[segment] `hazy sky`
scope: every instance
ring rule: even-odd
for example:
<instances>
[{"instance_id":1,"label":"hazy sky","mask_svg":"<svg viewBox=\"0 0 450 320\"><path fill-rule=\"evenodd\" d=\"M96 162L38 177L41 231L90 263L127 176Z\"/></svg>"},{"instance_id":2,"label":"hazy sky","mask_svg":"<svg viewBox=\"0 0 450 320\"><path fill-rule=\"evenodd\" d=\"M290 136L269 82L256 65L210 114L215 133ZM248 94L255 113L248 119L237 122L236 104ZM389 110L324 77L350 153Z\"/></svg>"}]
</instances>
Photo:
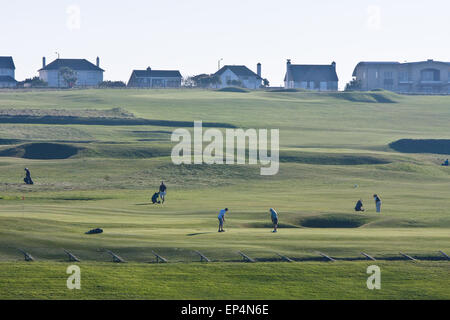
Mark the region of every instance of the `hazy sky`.
<instances>
[{"instance_id":1,"label":"hazy sky","mask_svg":"<svg viewBox=\"0 0 450 320\"><path fill-rule=\"evenodd\" d=\"M357 62L367 60L414 61L432 58L436 60L450 61L450 0L307 0L229 0L225 1L203 0L150 0L144 1L86 0L22 1L0 0L0 55L13 55L16 67L16 80L35 76L42 63L42 56L47 56L47 64L57 57L55 52L59 52L61 58L85 58L95 63L95 58L99 56L105 80L128 80L132 69L143 69L149 66L155 69L179 69L183 76L216 72L219 58L223 58L222 64L244 64L256 72L256 63L261 62L263 77L268 78L272 86L281 85L284 77L286 58L290 58L294 64L328 64L336 60L341 89L346 84Z\"/></svg>"}]
</instances>

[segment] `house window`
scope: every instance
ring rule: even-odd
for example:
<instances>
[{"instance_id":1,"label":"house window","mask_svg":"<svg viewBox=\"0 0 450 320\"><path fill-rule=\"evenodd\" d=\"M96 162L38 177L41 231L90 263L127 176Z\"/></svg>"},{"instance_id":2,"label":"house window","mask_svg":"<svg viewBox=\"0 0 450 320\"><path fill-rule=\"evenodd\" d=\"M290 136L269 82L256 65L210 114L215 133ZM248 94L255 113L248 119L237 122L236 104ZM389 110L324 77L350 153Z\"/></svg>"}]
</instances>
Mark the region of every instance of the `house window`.
<instances>
[{"instance_id":1,"label":"house window","mask_svg":"<svg viewBox=\"0 0 450 320\"><path fill-rule=\"evenodd\" d=\"M388 90L392 90L393 88L393 79L384 79L383 81L383 85L384 89Z\"/></svg>"},{"instance_id":2,"label":"house window","mask_svg":"<svg viewBox=\"0 0 450 320\"><path fill-rule=\"evenodd\" d=\"M421 71L421 80L424 81L439 81L440 79L440 71L436 69L425 69Z\"/></svg>"},{"instance_id":3,"label":"house window","mask_svg":"<svg viewBox=\"0 0 450 320\"><path fill-rule=\"evenodd\" d=\"M164 85L163 79L153 79L152 82L152 87L163 87Z\"/></svg>"},{"instance_id":4,"label":"house window","mask_svg":"<svg viewBox=\"0 0 450 320\"><path fill-rule=\"evenodd\" d=\"M393 77L393 73L391 72L384 72L384 78L387 79L392 79Z\"/></svg>"},{"instance_id":5,"label":"house window","mask_svg":"<svg viewBox=\"0 0 450 320\"><path fill-rule=\"evenodd\" d=\"M400 71L402 72L399 72L399 81L401 82L405 82L409 81L409 76L408 72L404 71Z\"/></svg>"}]
</instances>

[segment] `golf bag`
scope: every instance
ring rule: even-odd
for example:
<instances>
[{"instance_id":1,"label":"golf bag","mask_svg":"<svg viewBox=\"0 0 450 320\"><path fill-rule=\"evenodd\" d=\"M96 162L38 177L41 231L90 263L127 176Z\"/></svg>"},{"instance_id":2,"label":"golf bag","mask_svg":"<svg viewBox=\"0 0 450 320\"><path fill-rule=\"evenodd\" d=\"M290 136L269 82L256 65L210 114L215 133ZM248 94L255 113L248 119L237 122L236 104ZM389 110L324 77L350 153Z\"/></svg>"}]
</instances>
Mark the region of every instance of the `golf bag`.
<instances>
[{"instance_id":1,"label":"golf bag","mask_svg":"<svg viewBox=\"0 0 450 320\"><path fill-rule=\"evenodd\" d=\"M159 192L155 192L157 193L154 193L151 199L152 203L152 204L161 203L158 199L159 197Z\"/></svg>"},{"instance_id":2,"label":"golf bag","mask_svg":"<svg viewBox=\"0 0 450 320\"><path fill-rule=\"evenodd\" d=\"M29 185L33 185L34 183L30 176L26 176L24 179L24 182Z\"/></svg>"},{"instance_id":3,"label":"golf bag","mask_svg":"<svg viewBox=\"0 0 450 320\"><path fill-rule=\"evenodd\" d=\"M85 234L96 234L103 233L103 230L100 228L95 228L97 229L93 229L86 232Z\"/></svg>"},{"instance_id":4,"label":"golf bag","mask_svg":"<svg viewBox=\"0 0 450 320\"><path fill-rule=\"evenodd\" d=\"M32 179L31 178L31 174L28 168L25 168L26 176L24 179L24 182L29 185L30 185L34 184Z\"/></svg>"}]
</instances>

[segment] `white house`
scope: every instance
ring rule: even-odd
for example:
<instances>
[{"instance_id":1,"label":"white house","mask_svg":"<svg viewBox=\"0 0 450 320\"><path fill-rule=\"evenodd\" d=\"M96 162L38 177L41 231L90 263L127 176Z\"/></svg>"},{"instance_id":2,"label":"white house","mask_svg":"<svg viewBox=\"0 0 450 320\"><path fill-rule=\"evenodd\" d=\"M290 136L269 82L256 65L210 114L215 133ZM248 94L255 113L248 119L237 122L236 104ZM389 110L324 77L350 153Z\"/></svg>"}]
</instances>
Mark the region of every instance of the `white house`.
<instances>
[{"instance_id":1,"label":"white house","mask_svg":"<svg viewBox=\"0 0 450 320\"><path fill-rule=\"evenodd\" d=\"M333 62L329 65L292 65L290 59L287 59L286 72L284 80L286 89L296 88L320 91L338 91L338 77L336 71L336 63Z\"/></svg>"},{"instance_id":2,"label":"white house","mask_svg":"<svg viewBox=\"0 0 450 320\"><path fill-rule=\"evenodd\" d=\"M257 65L257 73L255 73L245 66L243 65L225 65L213 75L220 77L219 78L221 83L217 85L218 88L222 88L232 86L239 86L250 89L257 89L262 86L261 69L261 65L259 62Z\"/></svg>"},{"instance_id":3,"label":"white house","mask_svg":"<svg viewBox=\"0 0 450 320\"><path fill-rule=\"evenodd\" d=\"M149 67L145 70L133 70L127 85L129 87L152 88L178 88L181 86L181 82L182 78L181 73L177 70L154 70Z\"/></svg>"},{"instance_id":4,"label":"white house","mask_svg":"<svg viewBox=\"0 0 450 320\"><path fill-rule=\"evenodd\" d=\"M99 58L97 57L96 65L84 59L57 59L47 65L45 57L43 57L43 66L39 71L39 78L44 81L47 82L49 87L68 87L61 75L60 70L66 66L76 72L77 79L75 86L87 87L96 86L103 81L103 74L104 70L99 67Z\"/></svg>"},{"instance_id":5,"label":"white house","mask_svg":"<svg viewBox=\"0 0 450 320\"><path fill-rule=\"evenodd\" d=\"M1 56L0 59L0 88L7 88L16 87L17 83L15 79L15 66L13 60L11 56Z\"/></svg>"}]
</instances>

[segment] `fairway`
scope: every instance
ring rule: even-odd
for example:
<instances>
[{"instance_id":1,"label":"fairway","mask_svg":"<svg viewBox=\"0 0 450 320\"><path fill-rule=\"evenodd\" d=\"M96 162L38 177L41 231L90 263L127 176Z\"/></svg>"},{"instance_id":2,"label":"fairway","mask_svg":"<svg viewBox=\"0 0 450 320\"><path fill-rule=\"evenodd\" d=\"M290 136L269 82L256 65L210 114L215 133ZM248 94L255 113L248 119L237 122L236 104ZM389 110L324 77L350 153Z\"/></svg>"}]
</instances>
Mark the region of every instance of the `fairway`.
<instances>
[{"instance_id":1,"label":"fairway","mask_svg":"<svg viewBox=\"0 0 450 320\"><path fill-rule=\"evenodd\" d=\"M391 149L390 143L403 139L450 139L450 96L405 96L383 91L322 93L253 91L249 92L223 92L188 89L172 90L93 89L89 90L58 90L0 91L0 137L0 299L385 299L450 299L449 261L440 251L450 254L450 168L439 165L450 156L442 152L424 153L410 148L404 153ZM274 176L260 176L260 165L241 165L173 164L170 156L172 148L171 133L180 127L193 131L187 124L199 119L224 132L229 127L280 130L280 171ZM82 117L76 124L55 124L37 117L29 124L26 119L12 123L3 116L13 109L34 115L51 114L58 108L62 120L67 115ZM68 263L64 248L81 258L82 290L67 290L66 285ZM382 271L382 290L368 290L366 267L377 264ZM163 179L168 188L167 201L162 205L152 205L150 199ZM279 211L279 231L273 234L269 211L271 207ZM217 214L226 207L225 233L217 233ZM89 118L104 118L113 113L117 118L114 123L89 123ZM23 184L25 166L30 169L35 185ZM377 214L372 196L376 192L382 199L382 212ZM127 264L114 264L106 249L124 258ZM25 263L19 249L29 252L37 261ZM126 122L132 118L154 120L153 125ZM358 214L354 209L357 199L362 199L366 211ZM169 264L156 264L153 251L168 259ZM257 263L243 263L238 250L255 259ZM92 228L102 228L104 233L89 235L84 233ZM201 264L198 250L213 261ZM336 262L327 262L317 251L333 257ZM279 254L289 257L295 262L281 262ZM408 254L420 261L408 261L400 252ZM360 252L374 256L378 261L369 261Z\"/></svg>"}]
</instances>

